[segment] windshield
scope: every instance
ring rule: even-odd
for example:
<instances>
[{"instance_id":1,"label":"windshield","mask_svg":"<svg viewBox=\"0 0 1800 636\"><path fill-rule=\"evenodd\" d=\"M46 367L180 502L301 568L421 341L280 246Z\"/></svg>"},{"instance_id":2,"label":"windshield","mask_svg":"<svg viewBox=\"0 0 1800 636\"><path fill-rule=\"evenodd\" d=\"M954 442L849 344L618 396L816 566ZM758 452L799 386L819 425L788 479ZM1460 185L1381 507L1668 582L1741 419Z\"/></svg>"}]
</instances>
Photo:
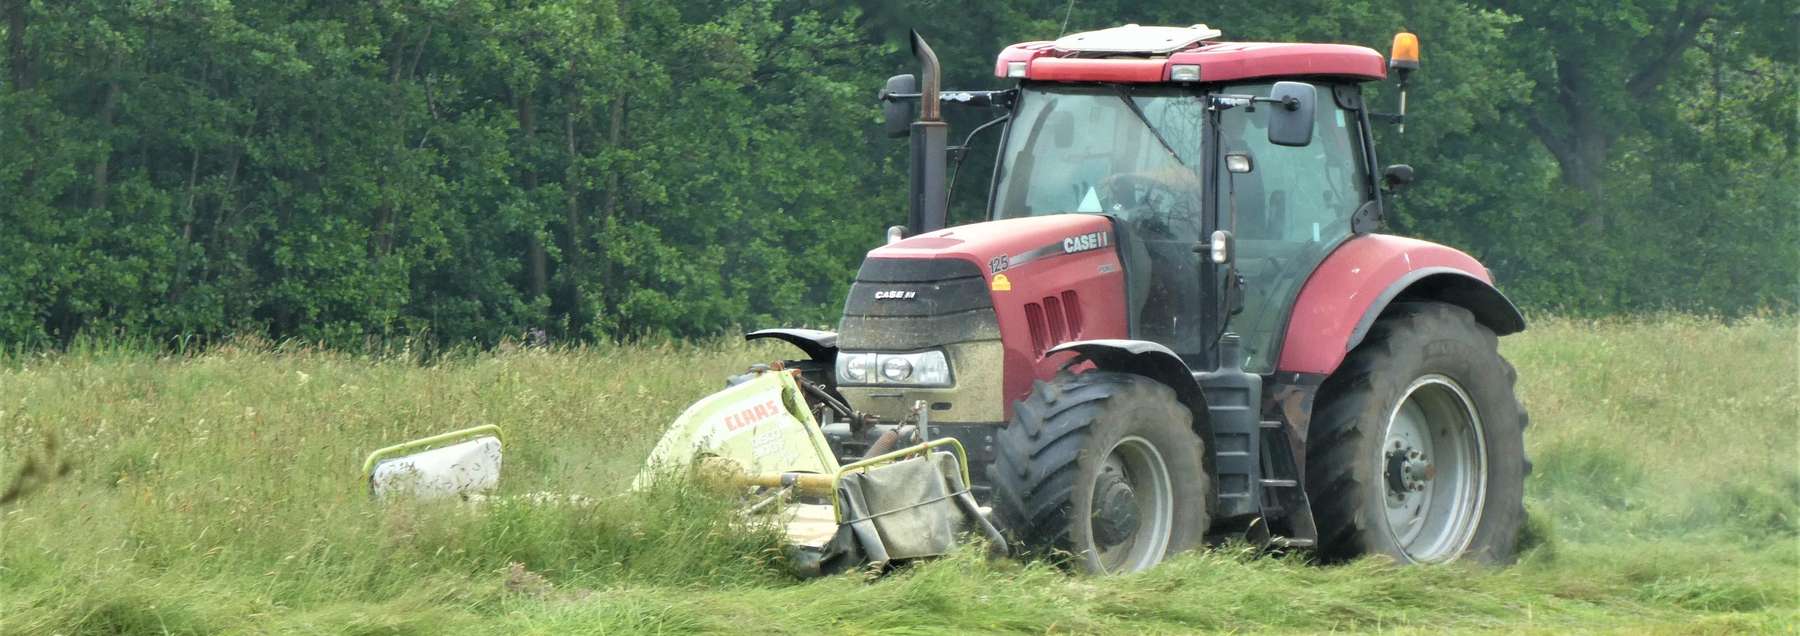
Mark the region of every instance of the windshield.
<instances>
[{"instance_id":1,"label":"windshield","mask_svg":"<svg viewBox=\"0 0 1800 636\"><path fill-rule=\"evenodd\" d=\"M1197 239L1200 232L1202 181L1200 177L1204 103L1191 92L1177 88L1061 87L1051 90L1027 87L1021 94L1004 149L995 193L994 218L1008 218L1075 212L1110 213L1167 238Z\"/></svg>"}]
</instances>

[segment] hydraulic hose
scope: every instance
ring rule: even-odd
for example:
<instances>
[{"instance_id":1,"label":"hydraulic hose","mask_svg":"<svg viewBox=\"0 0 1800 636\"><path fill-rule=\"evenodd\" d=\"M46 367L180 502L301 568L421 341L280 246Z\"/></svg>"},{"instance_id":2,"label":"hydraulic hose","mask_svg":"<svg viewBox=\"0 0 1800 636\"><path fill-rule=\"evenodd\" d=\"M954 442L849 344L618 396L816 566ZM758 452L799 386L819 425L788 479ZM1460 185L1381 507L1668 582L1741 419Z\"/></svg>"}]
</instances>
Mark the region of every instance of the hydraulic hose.
<instances>
[{"instance_id":1,"label":"hydraulic hose","mask_svg":"<svg viewBox=\"0 0 1800 636\"><path fill-rule=\"evenodd\" d=\"M916 431L914 425L906 424L886 431L869 447L862 459L868 459L882 455L892 451L898 446L901 440L913 436Z\"/></svg>"}]
</instances>

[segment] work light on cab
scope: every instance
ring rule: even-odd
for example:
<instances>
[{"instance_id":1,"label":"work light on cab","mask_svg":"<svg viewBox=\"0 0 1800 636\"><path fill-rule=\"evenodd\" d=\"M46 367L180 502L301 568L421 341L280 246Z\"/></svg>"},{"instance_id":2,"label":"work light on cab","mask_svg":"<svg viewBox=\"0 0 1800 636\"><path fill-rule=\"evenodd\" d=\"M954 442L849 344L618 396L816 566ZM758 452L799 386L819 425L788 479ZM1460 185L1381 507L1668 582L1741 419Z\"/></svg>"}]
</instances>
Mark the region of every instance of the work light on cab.
<instances>
[{"instance_id":1,"label":"work light on cab","mask_svg":"<svg viewBox=\"0 0 1800 636\"><path fill-rule=\"evenodd\" d=\"M1390 55L1389 68L1397 73L1403 83L1406 74L1419 68L1419 43L1416 35L1412 33L1403 31L1396 34L1393 40Z\"/></svg>"},{"instance_id":2,"label":"work light on cab","mask_svg":"<svg viewBox=\"0 0 1800 636\"><path fill-rule=\"evenodd\" d=\"M1405 129L1404 117L1406 112L1406 86L1410 73L1420 67L1419 56L1419 44L1416 34L1403 31L1395 35L1391 48L1388 67L1394 76L1399 90L1396 121L1398 132L1404 133Z\"/></svg>"}]
</instances>

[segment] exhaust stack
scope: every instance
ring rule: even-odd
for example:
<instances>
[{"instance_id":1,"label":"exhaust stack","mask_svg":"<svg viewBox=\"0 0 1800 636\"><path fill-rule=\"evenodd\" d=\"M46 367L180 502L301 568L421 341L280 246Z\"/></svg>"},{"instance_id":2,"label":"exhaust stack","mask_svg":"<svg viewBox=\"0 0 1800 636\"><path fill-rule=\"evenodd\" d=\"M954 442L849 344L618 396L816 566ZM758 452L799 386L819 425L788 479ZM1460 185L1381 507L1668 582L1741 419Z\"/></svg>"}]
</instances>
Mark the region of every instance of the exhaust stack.
<instances>
[{"instance_id":1,"label":"exhaust stack","mask_svg":"<svg viewBox=\"0 0 1800 636\"><path fill-rule=\"evenodd\" d=\"M941 71L936 55L917 31L911 31L911 49L921 63L921 86L919 119L910 125L911 161L907 237L944 228L947 222L947 204L946 177L948 124L942 120L940 99Z\"/></svg>"}]
</instances>

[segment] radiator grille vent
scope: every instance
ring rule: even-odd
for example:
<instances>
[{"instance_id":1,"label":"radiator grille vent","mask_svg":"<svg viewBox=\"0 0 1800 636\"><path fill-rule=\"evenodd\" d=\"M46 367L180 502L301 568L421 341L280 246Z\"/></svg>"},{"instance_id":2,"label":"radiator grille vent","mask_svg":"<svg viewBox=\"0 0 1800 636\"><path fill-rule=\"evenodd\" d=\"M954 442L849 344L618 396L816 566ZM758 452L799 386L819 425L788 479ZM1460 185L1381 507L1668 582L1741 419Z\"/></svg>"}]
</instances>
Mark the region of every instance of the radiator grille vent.
<instances>
[{"instance_id":1,"label":"radiator grille vent","mask_svg":"<svg viewBox=\"0 0 1800 636\"><path fill-rule=\"evenodd\" d=\"M1024 308L1034 354L1041 359L1047 350L1061 343L1082 339L1083 322L1078 294L1070 289L1058 295L1045 297L1037 302L1027 303Z\"/></svg>"}]
</instances>

